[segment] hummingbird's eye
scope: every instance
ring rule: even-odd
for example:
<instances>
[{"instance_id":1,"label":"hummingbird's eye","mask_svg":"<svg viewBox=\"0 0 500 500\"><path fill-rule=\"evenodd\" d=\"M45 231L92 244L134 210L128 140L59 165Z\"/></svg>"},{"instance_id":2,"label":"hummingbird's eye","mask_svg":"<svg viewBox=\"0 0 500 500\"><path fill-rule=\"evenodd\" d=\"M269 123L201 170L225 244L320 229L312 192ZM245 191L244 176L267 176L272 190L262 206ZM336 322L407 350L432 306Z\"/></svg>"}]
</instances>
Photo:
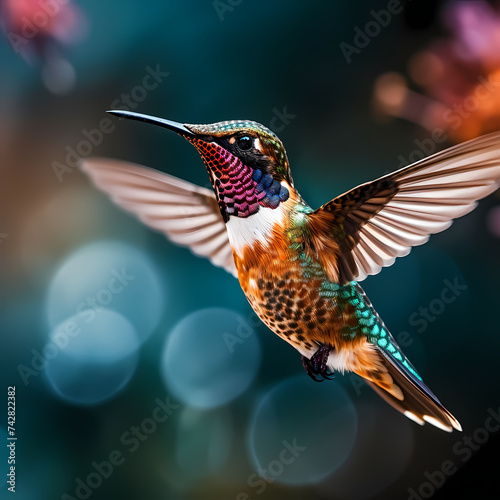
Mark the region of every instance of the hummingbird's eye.
<instances>
[{"instance_id":1,"label":"hummingbird's eye","mask_svg":"<svg viewBox=\"0 0 500 500\"><path fill-rule=\"evenodd\" d=\"M253 145L253 139L249 136L241 136L237 141L237 145L240 150L245 151L252 149Z\"/></svg>"}]
</instances>

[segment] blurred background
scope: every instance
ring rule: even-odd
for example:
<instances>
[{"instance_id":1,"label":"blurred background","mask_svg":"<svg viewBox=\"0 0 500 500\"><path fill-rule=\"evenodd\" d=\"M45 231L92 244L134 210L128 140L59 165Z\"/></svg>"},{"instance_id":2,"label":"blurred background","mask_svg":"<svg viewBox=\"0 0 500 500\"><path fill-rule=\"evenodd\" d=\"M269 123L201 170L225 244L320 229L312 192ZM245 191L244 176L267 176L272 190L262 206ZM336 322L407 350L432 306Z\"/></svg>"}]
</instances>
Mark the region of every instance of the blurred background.
<instances>
[{"instance_id":1,"label":"blurred background","mask_svg":"<svg viewBox=\"0 0 500 500\"><path fill-rule=\"evenodd\" d=\"M343 499L500 498L499 467L500 392L498 307L500 270L500 193L483 200L476 210L363 285L378 312L433 391L462 424L465 432L448 434L429 426L419 427L391 408L355 377L337 375L334 381L316 385L304 374L299 355L257 320L233 277L163 238L117 208L76 167L79 157L106 156L138 162L207 187L208 178L196 151L184 140L159 128L115 119L104 112L109 108L129 109L192 124L247 117L273 129L286 145L296 186L311 206L317 207L342 192L448 146L500 128L500 5L493 2L360 1L356 2L216 0L212 1L98 0L1 0L0 87L0 332L0 378L6 401L8 386L16 387L16 499L76 499ZM3 475L7 473L7 412L0 419ZM4 479L0 496L10 498Z\"/></svg>"}]
</instances>

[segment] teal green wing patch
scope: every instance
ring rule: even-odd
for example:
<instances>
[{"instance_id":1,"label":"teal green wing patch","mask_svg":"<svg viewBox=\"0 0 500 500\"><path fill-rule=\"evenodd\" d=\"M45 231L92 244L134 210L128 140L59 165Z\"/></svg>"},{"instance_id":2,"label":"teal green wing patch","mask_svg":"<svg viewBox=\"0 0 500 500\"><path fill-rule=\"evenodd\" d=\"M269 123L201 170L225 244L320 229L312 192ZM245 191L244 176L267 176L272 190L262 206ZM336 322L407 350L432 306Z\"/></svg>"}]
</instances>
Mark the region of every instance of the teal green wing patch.
<instances>
[{"instance_id":1,"label":"teal green wing patch","mask_svg":"<svg viewBox=\"0 0 500 500\"><path fill-rule=\"evenodd\" d=\"M362 306L359 311L360 319L360 323L366 323L366 328L365 335L372 344L376 346L389 358L399 365L400 369L408 373L408 376L415 380L416 383L421 382L422 378L415 368L404 354L378 314L373 307L365 293L358 283L355 290L359 295Z\"/></svg>"}]
</instances>

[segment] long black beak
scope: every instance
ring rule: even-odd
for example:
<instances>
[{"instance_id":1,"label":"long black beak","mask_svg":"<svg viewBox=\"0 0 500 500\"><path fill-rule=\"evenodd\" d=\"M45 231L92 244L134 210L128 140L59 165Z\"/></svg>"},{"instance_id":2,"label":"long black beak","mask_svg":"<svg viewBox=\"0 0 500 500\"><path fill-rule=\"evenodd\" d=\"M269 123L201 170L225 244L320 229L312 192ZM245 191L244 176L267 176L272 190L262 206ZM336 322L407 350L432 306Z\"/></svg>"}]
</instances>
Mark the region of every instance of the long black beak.
<instances>
[{"instance_id":1,"label":"long black beak","mask_svg":"<svg viewBox=\"0 0 500 500\"><path fill-rule=\"evenodd\" d=\"M179 134L192 136L196 135L183 125L183 124L161 118L146 115L129 111L121 110L109 110L108 113L112 114L121 118L126 118L140 121L157 125L168 129L178 133Z\"/></svg>"}]
</instances>

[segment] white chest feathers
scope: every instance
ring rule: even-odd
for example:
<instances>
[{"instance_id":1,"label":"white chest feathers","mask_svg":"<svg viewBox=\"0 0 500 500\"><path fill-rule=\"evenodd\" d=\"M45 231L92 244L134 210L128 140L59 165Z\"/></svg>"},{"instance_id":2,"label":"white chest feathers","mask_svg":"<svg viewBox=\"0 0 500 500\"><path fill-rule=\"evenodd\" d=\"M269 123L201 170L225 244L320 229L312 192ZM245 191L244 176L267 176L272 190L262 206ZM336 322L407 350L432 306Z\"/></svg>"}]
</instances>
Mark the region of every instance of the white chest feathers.
<instances>
[{"instance_id":1,"label":"white chest feathers","mask_svg":"<svg viewBox=\"0 0 500 500\"><path fill-rule=\"evenodd\" d=\"M253 245L257 242L261 243L264 248L268 247L272 242L273 231L275 231L279 228L284 226L286 214L286 203L282 203L275 209L261 206L257 213L245 218L231 216L226 224L229 240L232 248L235 253L241 256L245 248Z\"/></svg>"}]
</instances>

